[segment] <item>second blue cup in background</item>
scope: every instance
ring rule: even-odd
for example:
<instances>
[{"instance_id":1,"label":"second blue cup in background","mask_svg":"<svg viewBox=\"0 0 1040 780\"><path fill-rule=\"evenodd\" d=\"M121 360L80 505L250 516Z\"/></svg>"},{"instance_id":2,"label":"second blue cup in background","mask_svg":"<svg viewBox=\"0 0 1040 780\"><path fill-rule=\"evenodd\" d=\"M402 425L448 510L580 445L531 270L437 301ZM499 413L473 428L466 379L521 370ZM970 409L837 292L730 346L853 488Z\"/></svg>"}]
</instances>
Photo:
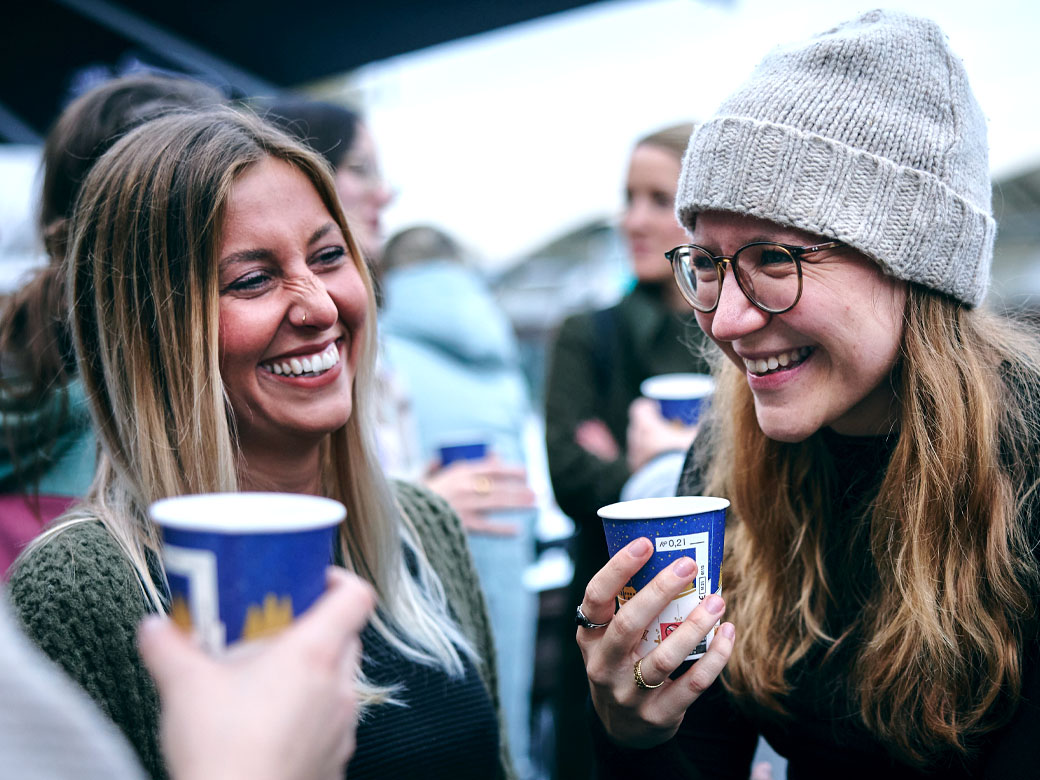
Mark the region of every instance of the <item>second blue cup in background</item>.
<instances>
[{"instance_id":1,"label":"second blue cup in background","mask_svg":"<svg viewBox=\"0 0 1040 780\"><path fill-rule=\"evenodd\" d=\"M683 425L693 425L698 421L714 389L714 381L710 375L689 373L675 373L654 376L642 381L640 388L642 395L658 402L662 416Z\"/></svg>"}]
</instances>

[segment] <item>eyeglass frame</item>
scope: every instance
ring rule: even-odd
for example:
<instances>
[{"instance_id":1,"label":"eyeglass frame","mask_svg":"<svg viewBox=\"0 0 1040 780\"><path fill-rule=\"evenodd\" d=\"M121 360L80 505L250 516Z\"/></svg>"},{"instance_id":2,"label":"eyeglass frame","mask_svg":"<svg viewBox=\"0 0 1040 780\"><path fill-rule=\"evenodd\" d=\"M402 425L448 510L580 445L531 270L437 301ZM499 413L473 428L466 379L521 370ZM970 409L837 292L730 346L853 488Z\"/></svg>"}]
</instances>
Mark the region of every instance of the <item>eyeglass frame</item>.
<instances>
[{"instance_id":1,"label":"eyeglass frame","mask_svg":"<svg viewBox=\"0 0 1040 780\"><path fill-rule=\"evenodd\" d=\"M692 307L705 314L715 312L721 300L722 288L725 276L724 265L728 263L732 268L734 258L746 249L757 246L776 246L785 250L795 263L798 289L793 302L786 307L774 309L766 306L755 300L748 292L741 281L741 275L734 270L733 275L740 290L750 303L763 312L770 314L782 314L791 310L799 302L802 291L802 272L801 261L803 256L809 254L829 249L841 248L847 246L844 242L835 240L814 245L798 246L769 241L755 241L740 247L730 255L714 255L704 247L694 244L682 244L664 253L672 268L677 284L683 296ZM691 300L683 286L678 279L676 267L679 252L684 249L694 249L704 253L714 264L718 278L719 288L716 301L712 307L706 309Z\"/></svg>"}]
</instances>

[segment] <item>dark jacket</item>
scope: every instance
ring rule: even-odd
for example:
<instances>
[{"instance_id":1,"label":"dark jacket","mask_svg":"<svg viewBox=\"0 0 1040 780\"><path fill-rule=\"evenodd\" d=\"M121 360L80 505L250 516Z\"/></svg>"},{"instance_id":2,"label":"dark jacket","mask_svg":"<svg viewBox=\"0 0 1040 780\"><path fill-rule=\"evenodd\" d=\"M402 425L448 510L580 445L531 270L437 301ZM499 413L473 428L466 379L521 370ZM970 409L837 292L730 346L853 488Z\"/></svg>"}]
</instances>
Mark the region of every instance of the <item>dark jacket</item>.
<instances>
[{"instance_id":1,"label":"dark jacket","mask_svg":"<svg viewBox=\"0 0 1040 780\"><path fill-rule=\"evenodd\" d=\"M630 475L624 452L629 405L640 395L640 382L653 375L677 372L707 373L709 367L699 351L706 338L692 316L678 316L666 307L660 287L641 284L610 309L574 315L565 320L558 332L548 372L546 398L546 442L552 488L561 510L573 519L581 534L578 572L593 573L607 560L604 539L596 510L619 499L621 488ZM595 418L604 421L622 451L618 458L608 463L587 452L575 442L575 430L581 422Z\"/></svg>"}]
</instances>

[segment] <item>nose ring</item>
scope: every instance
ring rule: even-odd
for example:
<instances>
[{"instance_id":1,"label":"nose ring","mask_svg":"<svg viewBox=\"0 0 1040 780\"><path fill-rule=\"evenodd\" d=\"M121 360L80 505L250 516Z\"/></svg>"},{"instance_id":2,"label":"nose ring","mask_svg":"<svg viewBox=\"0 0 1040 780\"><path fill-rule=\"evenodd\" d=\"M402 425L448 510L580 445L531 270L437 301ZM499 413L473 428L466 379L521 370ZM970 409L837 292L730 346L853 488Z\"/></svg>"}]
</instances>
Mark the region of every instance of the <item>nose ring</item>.
<instances>
[{"instance_id":1,"label":"nose ring","mask_svg":"<svg viewBox=\"0 0 1040 780\"><path fill-rule=\"evenodd\" d=\"M306 311L304 311L301 318L301 324L304 324L306 321L307 315Z\"/></svg>"}]
</instances>

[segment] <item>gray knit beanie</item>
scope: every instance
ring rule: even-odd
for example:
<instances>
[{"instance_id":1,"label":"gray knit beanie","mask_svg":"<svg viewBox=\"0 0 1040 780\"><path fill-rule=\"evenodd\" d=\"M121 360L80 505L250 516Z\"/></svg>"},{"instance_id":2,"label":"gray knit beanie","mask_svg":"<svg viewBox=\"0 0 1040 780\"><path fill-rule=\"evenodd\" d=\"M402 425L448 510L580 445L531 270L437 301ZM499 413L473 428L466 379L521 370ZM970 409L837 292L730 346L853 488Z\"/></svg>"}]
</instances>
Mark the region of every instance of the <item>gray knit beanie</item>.
<instances>
[{"instance_id":1,"label":"gray knit beanie","mask_svg":"<svg viewBox=\"0 0 1040 780\"><path fill-rule=\"evenodd\" d=\"M767 55L748 80L691 136L678 186L675 209L680 222L691 229L698 211L712 209L749 214L844 242L876 260L891 275L946 293L973 307L983 300L988 284L996 224L992 217L985 119L969 87L965 70L936 23L900 13L875 10L804 42L778 48Z\"/></svg>"}]
</instances>

